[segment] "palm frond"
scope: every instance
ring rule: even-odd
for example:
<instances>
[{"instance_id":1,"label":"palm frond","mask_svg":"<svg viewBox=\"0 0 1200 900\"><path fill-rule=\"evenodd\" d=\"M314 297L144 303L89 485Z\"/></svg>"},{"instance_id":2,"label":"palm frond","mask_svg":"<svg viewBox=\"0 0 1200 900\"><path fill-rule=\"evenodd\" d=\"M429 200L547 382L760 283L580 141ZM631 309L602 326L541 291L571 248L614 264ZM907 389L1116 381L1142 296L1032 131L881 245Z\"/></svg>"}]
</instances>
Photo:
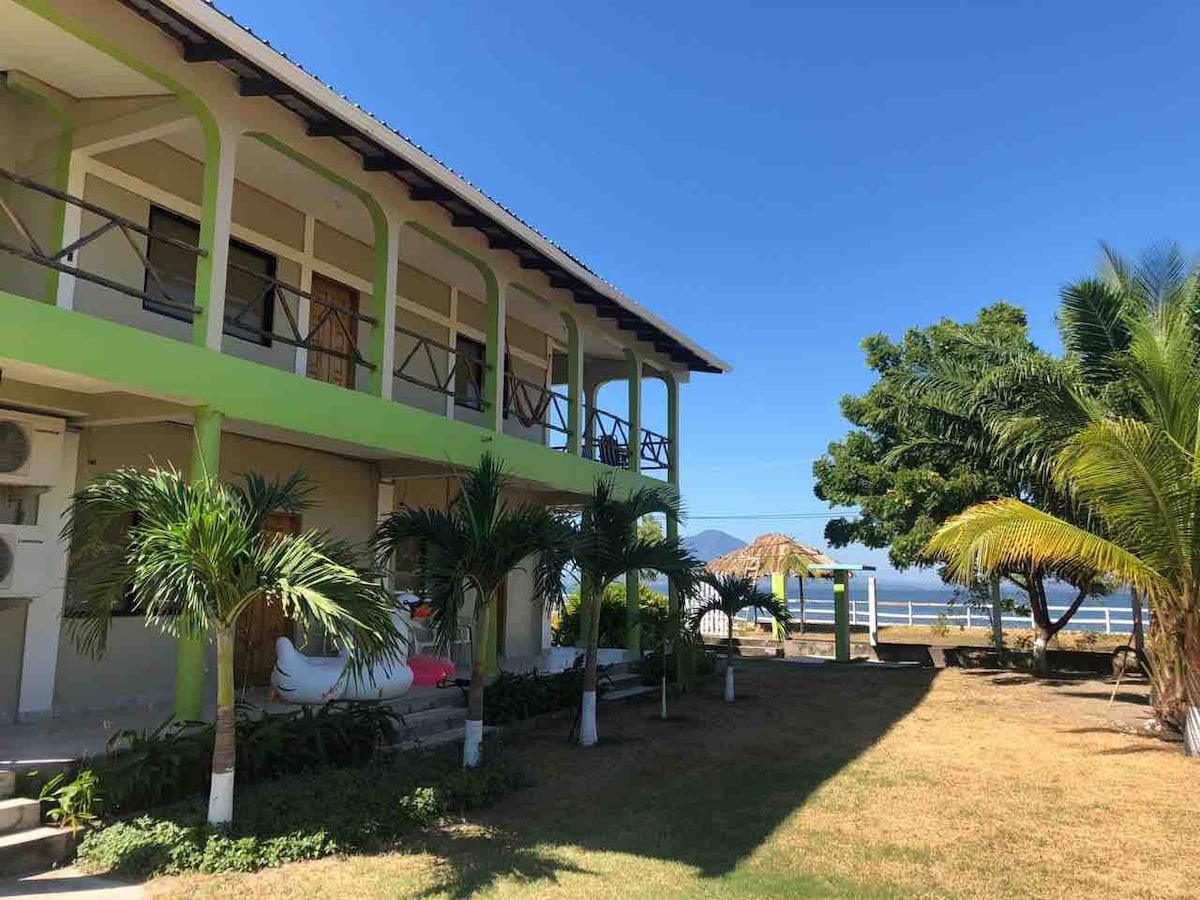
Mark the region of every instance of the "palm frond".
<instances>
[{"instance_id":1,"label":"palm frond","mask_svg":"<svg viewBox=\"0 0 1200 900\"><path fill-rule=\"evenodd\" d=\"M1125 548L1017 500L1002 499L976 505L945 523L935 534L926 547L927 556L946 563L946 575L960 583L969 583L980 573L1006 575L1010 572L1035 570L1066 577L1075 583L1087 582L1105 573L1158 597L1169 587L1163 575Z\"/></svg>"}]
</instances>

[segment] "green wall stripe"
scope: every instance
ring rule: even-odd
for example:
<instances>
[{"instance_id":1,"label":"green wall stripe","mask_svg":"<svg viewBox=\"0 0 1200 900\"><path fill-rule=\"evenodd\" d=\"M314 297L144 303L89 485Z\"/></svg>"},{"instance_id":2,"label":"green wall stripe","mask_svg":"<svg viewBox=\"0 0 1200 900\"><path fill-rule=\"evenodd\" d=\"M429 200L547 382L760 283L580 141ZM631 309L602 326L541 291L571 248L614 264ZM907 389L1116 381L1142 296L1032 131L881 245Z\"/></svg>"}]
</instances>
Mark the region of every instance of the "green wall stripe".
<instances>
[{"instance_id":1,"label":"green wall stripe","mask_svg":"<svg viewBox=\"0 0 1200 900\"><path fill-rule=\"evenodd\" d=\"M598 463L362 392L353 391L109 321L39 303L28 298L0 291L0 357L19 360L106 381L116 388L170 398L189 406L208 406L222 411L227 418L242 419L307 434L343 441L403 456L462 466L473 466L485 449L503 458L511 474L558 490L589 493L597 476L613 471ZM662 482L625 472L615 473L623 490Z\"/></svg>"}]
</instances>

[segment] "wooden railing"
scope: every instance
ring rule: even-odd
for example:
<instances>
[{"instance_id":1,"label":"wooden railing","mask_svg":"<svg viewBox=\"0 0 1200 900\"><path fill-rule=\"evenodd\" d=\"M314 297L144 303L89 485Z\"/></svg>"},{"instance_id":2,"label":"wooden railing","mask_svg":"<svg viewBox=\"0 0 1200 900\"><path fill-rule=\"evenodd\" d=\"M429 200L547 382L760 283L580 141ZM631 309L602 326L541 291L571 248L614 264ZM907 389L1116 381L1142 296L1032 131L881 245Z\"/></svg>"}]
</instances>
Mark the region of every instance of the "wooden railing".
<instances>
[{"instance_id":1,"label":"wooden railing","mask_svg":"<svg viewBox=\"0 0 1200 900\"><path fill-rule=\"evenodd\" d=\"M277 341L288 346L345 360L370 371L378 367L362 356L358 334L360 324L375 326L378 320L374 317L349 308L332 304L311 293L285 283L275 278L229 261L229 269L254 278L263 286L256 296L241 300L227 295L224 321L226 333L260 340L264 343ZM333 332L342 338L347 349L341 349L319 339L327 324L331 325ZM268 329L249 321L250 314L267 308L267 304L273 304L275 315L258 315L258 321L271 323ZM298 313L302 302L309 303L308 327L301 326ZM284 325L279 324L279 312L283 315Z\"/></svg>"},{"instance_id":2,"label":"wooden railing","mask_svg":"<svg viewBox=\"0 0 1200 900\"><path fill-rule=\"evenodd\" d=\"M11 201L0 194L0 209L16 231L22 243L16 244L0 241L0 251L41 266L189 316L202 311L195 305L193 296L183 296L188 292L176 286L168 287L171 278L162 274L150 261L134 235L163 242L197 257L206 256L205 250L168 235L156 232L138 223L82 199L0 168L0 184L6 183L93 214L102 220L100 224L62 249L52 252L41 245L34 235L34 231L15 209ZM146 280L141 286L135 287L77 267L78 251L112 231L120 233L145 270ZM157 295L146 290L147 281L159 291Z\"/></svg>"},{"instance_id":3,"label":"wooden railing","mask_svg":"<svg viewBox=\"0 0 1200 900\"><path fill-rule=\"evenodd\" d=\"M569 433L568 422L570 400L567 395L556 392L545 385L509 373L506 377L506 390L505 394L506 412L526 428L540 427L546 430L548 439L553 435L561 435L561 445L555 445L555 449L567 449Z\"/></svg>"},{"instance_id":4,"label":"wooden railing","mask_svg":"<svg viewBox=\"0 0 1200 900\"><path fill-rule=\"evenodd\" d=\"M645 471L667 470L670 466L670 440L665 436L645 428L642 432L640 450L640 470Z\"/></svg>"},{"instance_id":5,"label":"wooden railing","mask_svg":"<svg viewBox=\"0 0 1200 900\"><path fill-rule=\"evenodd\" d=\"M489 368L486 363L468 358L456 352L455 348L397 324L395 333L412 339L415 343L398 363L393 373L396 378L450 397L454 397L457 404L471 409L482 410L488 405L482 390L486 372ZM464 374L466 383L480 386L478 391L461 396L456 392L459 374ZM420 371L423 364L426 369L424 373Z\"/></svg>"},{"instance_id":6,"label":"wooden railing","mask_svg":"<svg viewBox=\"0 0 1200 900\"><path fill-rule=\"evenodd\" d=\"M597 407L591 407L586 410L586 426L583 450L585 457L617 468L628 469L630 465L629 442L629 422L621 417Z\"/></svg>"}]
</instances>

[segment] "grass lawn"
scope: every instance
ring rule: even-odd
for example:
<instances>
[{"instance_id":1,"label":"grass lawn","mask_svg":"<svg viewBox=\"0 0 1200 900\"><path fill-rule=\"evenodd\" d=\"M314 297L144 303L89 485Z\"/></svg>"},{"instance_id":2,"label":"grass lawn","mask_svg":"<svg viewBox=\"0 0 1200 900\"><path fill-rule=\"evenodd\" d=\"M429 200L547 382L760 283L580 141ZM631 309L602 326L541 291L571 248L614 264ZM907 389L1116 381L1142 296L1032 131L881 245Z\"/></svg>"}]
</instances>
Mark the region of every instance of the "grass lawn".
<instances>
[{"instance_id":1,"label":"grass lawn","mask_svg":"<svg viewBox=\"0 0 1200 900\"><path fill-rule=\"evenodd\" d=\"M1109 709L1110 684L1092 679L1038 683L1020 674L954 670L814 667L775 661L740 662L737 704L722 703L716 681L673 704L673 721L658 721L654 702L601 707L601 745L587 752L564 744L570 717L548 717L509 737L509 751L536 782L481 815L421 832L394 853L296 864L256 874L165 879L150 884L152 896L291 898L494 896L499 897L1063 897L1195 897L1194 861L1200 853L1200 792L1194 791L1200 764L1184 759L1178 746L1131 734L1145 717L1145 688L1124 688Z\"/></svg>"}]
</instances>

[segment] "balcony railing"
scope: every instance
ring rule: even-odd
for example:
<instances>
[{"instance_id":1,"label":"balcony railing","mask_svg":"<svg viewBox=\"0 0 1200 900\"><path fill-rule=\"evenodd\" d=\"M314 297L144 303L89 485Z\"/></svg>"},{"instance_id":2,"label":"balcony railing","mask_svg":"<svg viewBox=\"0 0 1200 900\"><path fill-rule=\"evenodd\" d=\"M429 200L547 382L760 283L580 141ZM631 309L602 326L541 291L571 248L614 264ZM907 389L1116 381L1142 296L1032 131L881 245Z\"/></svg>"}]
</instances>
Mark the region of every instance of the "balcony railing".
<instances>
[{"instance_id":1,"label":"balcony railing","mask_svg":"<svg viewBox=\"0 0 1200 900\"><path fill-rule=\"evenodd\" d=\"M89 282L141 301L143 307L187 320L203 310L195 304L193 284L156 266L146 248L151 240L199 259L207 254L200 247L126 218L93 203L0 168L0 186L11 185L52 201L72 206L97 218L100 223L59 251L49 250L11 195L0 194L0 211L17 237L16 243L0 238L0 251L41 267ZM275 343L346 363L345 386L355 387L357 370L373 371L378 367L361 353L361 327L378 328L378 320L350 305L341 305L283 282L271 275L228 261L229 273L238 275L241 297L227 292L224 316L224 333L269 347ZM457 352L455 347L396 324L397 362L393 371L394 378L454 399L457 405L481 411L488 406L483 390L488 364ZM505 378L505 413L526 428L544 430L541 439L553 449L568 450L570 397L539 383L509 373ZM583 456L606 465L628 470L631 456L629 421L598 407L584 410ZM80 251L111 232L119 233L139 262L145 278L136 287L78 266ZM670 438L644 428L636 448L641 471L668 470L670 461ZM106 260L106 254L96 253L98 260Z\"/></svg>"},{"instance_id":2,"label":"balcony railing","mask_svg":"<svg viewBox=\"0 0 1200 900\"><path fill-rule=\"evenodd\" d=\"M667 470L670 466L670 439L663 435L647 429L643 429L641 438L640 457L640 470L645 471Z\"/></svg>"},{"instance_id":3,"label":"balcony railing","mask_svg":"<svg viewBox=\"0 0 1200 900\"><path fill-rule=\"evenodd\" d=\"M561 435L561 444L551 444L555 449L566 450L569 433L568 420L570 401L569 396L554 391L545 385L510 374L506 376L506 412L526 428L541 427L547 431L546 439L555 440L550 435Z\"/></svg>"},{"instance_id":4,"label":"balcony railing","mask_svg":"<svg viewBox=\"0 0 1200 900\"><path fill-rule=\"evenodd\" d=\"M373 371L377 366L366 359L360 351L359 325L375 326L378 320L353 308L338 305L264 274L230 261L227 267L259 282L261 289L256 296L240 299L227 294L224 320L226 333L267 342L273 342L346 361L355 367ZM309 304L308 325L303 327L299 313L302 303ZM265 316L262 311L273 305L274 315ZM284 320L283 326L278 322L280 312ZM260 324L270 322L269 328ZM253 321L256 314L259 325Z\"/></svg>"},{"instance_id":5,"label":"balcony railing","mask_svg":"<svg viewBox=\"0 0 1200 900\"><path fill-rule=\"evenodd\" d=\"M396 334L415 341L413 345L398 363L393 376L406 382L454 398L457 405L481 411L488 406L482 390L486 372L490 367L483 361L467 357L457 352L454 347L398 325L394 327ZM468 387L459 391L460 382Z\"/></svg>"},{"instance_id":6,"label":"balcony railing","mask_svg":"<svg viewBox=\"0 0 1200 900\"><path fill-rule=\"evenodd\" d=\"M0 184L10 184L92 214L101 219L102 223L57 252L50 252L35 238L35 231L17 211L14 204L0 195L0 208L20 239L20 245L0 240L0 251L27 261L171 310L179 314L194 315L202 310L194 305L194 299L176 286L168 289L171 278L163 273L150 261L134 235L162 242L195 257L206 256L204 249L153 230L82 199L0 168ZM75 263L80 250L114 230L121 234L144 268L147 277L141 287L135 287L78 267ZM144 290L148 284L157 289L157 294Z\"/></svg>"}]
</instances>

